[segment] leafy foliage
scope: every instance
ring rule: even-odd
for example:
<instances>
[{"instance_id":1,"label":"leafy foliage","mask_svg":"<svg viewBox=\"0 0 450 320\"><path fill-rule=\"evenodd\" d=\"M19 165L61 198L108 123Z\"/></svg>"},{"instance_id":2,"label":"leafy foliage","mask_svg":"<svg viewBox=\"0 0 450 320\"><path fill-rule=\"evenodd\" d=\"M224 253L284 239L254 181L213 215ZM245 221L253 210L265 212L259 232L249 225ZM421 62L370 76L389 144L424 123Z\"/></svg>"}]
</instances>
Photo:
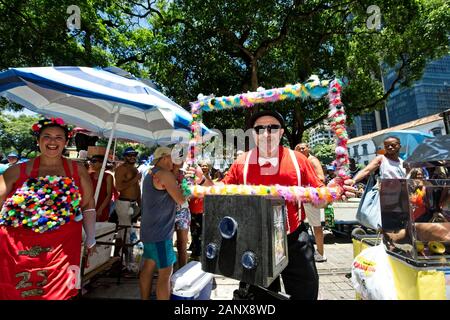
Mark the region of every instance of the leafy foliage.
<instances>
[{"instance_id":1,"label":"leafy foliage","mask_svg":"<svg viewBox=\"0 0 450 320\"><path fill-rule=\"evenodd\" d=\"M312 149L312 154L319 159L322 164L327 165L331 164L332 162L335 158L335 147L334 143L330 142L329 143L319 144L315 145Z\"/></svg>"},{"instance_id":2,"label":"leafy foliage","mask_svg":"<svg viewBox=\"0 0 450 320\"><path fill-rule=\"evenodd\" d=\"M66 22L69 16L66 11L72 1L28 0L0 0L0 51L0 68L27 66L70 65L101 66L115 65L141 77L150 78L161 86L161 90L188 110L190 101L196 100L199 93L221 96L256 90L260 86L270 88L306 81L310 75L317 74L321 78L343 77L349 82L342 95L349 117L383 107L385 100L397 85L408 85L420 78L426 62L449 53L450 8L447 0L348 0L340 1L318 0L309 1L295 0L290 1L268 0L262 2L254 0L227 1L215 0L79 0L76 4L81 10L81 30L67 30ZM326 99L318 101L293 101L277 103L266 107L279 109L287 121L286 137L291 147L300 142L304 131L326 118L328 107ZM204 114L205 125L224 131L228 128L245 128L246 120L251 111L237 110ZM386 93L382 91L381 70L395 69L397 73ZM366 10L371 5L379 6L382 24L373 28L368 23L374 16Z\"/></svg>"},{"instance_id":3,"label":"leafy foliage","mask_svg":"<svg viewBox=\"0 0 450 320\"><path fill-rule=\"evenodd\" d=\"M26 157L32 152L37 150L36 144L36 140L31 133L31 126L39 119L38 117L22 115L18 117L15 117L11 115L0 115L0 148L6 153L11 151L15 151L19 154Z\"/></svg>"}]
</instances>

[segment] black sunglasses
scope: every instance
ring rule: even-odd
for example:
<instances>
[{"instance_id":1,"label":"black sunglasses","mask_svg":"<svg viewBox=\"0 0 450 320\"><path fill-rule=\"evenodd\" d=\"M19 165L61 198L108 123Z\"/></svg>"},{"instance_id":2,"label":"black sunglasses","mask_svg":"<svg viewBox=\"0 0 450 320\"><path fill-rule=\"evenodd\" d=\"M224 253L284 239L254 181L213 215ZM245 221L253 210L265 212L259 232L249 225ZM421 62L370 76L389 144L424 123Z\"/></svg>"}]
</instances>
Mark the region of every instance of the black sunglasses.
<instances>
[{"instance_id":1,"label":"black sunglasses","mask_svg":"<svg viewBox=\"0 0 450 320\"><path fill-rule=\"evenodd\" d=\"M261 134L266 130L267 130L269 134L273 132L271 131L275 131L275 132L280 129L281 129L281 125L273 124L269 125L258 125L252 128L256 131L257 134Z\"/></svg>"},{"instance_id":2,"label":"black sunglasses","mask_svg":"<svg viewBox=\"0 0 450 320\"><path fill-rule=\"evenodd\" d=\"M128 154L124 155L127 157L137 157L137 153L130 153Z\"/></svg>"}]
</instances>

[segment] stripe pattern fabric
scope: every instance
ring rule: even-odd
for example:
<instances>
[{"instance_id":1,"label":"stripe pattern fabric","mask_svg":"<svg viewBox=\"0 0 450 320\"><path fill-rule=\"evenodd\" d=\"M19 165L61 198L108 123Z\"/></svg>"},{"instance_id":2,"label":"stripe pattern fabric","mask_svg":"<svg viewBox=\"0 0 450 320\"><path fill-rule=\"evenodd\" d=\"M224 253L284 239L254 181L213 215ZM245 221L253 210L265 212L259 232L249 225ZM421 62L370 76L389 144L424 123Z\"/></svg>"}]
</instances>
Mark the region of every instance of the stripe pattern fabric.
<instances>
[{"instance_id":1,"label":"stripe pattern fabric","mask_svg":"<svg viewBox=\"0 0 450 320\"><path fill-rule=\"evenodd\" d=\"M143 143L149 146L156 144L165 145L178 142L189 142L191 116L189 112L155 89L138 80L126 78L104 70L85 67L38 67L34 68L12 68L0 74L0 95L33 111L48 117L61 117L67 122L84 128L105 137L109 137L113 126L115 112L120 112L114 133L114 137L132 140ZM202 134L212 133L203 125Z\"/></svg>"}]
</instances>

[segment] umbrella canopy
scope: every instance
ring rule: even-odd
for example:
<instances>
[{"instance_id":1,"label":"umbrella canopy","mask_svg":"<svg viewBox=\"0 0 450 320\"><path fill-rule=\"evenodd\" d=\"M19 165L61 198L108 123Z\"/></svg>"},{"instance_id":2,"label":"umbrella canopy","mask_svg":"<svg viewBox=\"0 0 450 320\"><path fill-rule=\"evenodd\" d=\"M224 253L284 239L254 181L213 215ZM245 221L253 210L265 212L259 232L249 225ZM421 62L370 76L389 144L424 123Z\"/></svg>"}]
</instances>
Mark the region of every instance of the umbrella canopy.
<instances>
[{"instance_id":1,"label":"umbrella canopy","mask_svg":"<svg viewBox=\"0 0 450 320\"><path fill-rule=\"evenodd\" d=\"M37 67L35 68L12 68L0 74L0 95L33 111L47 116L60 117L69 123L76 125L103 136L110 136L105 154L109 154L113 137L127 139L140 142L148 146L156 144L164 145L176 143L189 143L191 129L190 124L192 117L190 113L152 87L135 79L130 79L129 74L119 75L116 69L108 71L85 67ZM106 164L107 158L105 157L94 196L97 201ZM213 134L206 127L202 126L202 134Z\"/></svg>"},{"instance_id":2,"label":"umbrella canopy","mask_svg":"<svg viewBox=\"0 0 450 320\"><path fill-rule=\"evenodd\" d=\"M189 112L152 87L140 81L124 77L104 70L85 67L38 67L36 68L12 68L0 74L0 95L33 111L47 116L60 117L69 123L79 126L102 136L109 137L114 125L114 121L117 117L114 133L115 137L137 141L149 146L156 144L165 145L182 141L189 142L191 116ZM210 133L207 127L202 127L203 134Z\"/></svg>"},{"instance_id":3,"label":"umbrella canopy","mask_svg":"<svg viewBox=\"0 0 450 320\"><path fill-rule=\"evenodd\" d=\"M435 138L432 142L423 143L417 147L413 153L405 161L405 167L427 167L446 166L450 166L450 134L442 136Z\"/></svg>"},{"instance_id":4,"label":"umbrella canopy","mask_svg":"<svg viewBox=\"0 0 450 320\"><path fill-rule=\"evenodd\" d=\"M372 138L376 148L377 147L382 146L383 142L387 137L392 136L399 138L401 143L400 156L403 160L409 157L417 147L420 144L426 139L434 139L434 135L415 130L399 130L397 131L391 131L381 135Z\"/></svg>"}]
</instances>

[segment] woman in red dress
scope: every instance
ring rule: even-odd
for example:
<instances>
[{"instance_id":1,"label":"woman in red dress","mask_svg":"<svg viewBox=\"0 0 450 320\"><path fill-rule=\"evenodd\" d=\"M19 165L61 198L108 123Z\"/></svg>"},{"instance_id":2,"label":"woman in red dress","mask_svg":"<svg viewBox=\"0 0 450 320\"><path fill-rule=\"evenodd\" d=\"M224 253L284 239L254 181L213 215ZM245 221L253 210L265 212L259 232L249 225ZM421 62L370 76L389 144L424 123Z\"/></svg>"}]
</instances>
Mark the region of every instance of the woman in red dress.
<instances>
[{"instance_id":1,"label":"woman in red dress","mask_svg":"<svg viewBox=\"0 0 450 320\"><path fill-rule=\"evenodd\" d=\"M86 232L85 249L88 255L92 254L95 244L95 212L91 180L84 165L66 159L62 155L68 142L70 132L61 118L42 119L32 127L32 132L36 136L41 155L35 159L9 167L0 178L0 203L2 207L0 213L0 300L11 299L28 299L51 300L68 299L77 295L79 290L82 234L82 224Z\"/></svg>"}]
</instances>

